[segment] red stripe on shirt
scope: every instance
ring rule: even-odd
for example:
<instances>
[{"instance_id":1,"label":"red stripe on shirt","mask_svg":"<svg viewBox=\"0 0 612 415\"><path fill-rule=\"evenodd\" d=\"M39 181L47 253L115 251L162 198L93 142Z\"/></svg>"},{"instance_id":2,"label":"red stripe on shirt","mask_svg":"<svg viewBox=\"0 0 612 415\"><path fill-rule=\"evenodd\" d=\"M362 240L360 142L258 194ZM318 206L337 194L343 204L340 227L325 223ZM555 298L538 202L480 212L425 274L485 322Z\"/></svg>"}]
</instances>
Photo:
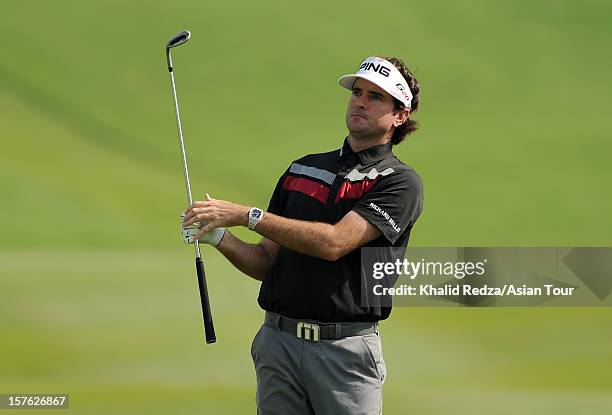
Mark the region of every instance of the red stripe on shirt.
<instances>
[{"instance_id":1,"label":"red stripe on shirt","mask_svg":"<svg viewBox=\"0 0 612 415\"><path fill-rule=\"evenodd\" d=\"M356 182L344 181L341 185L339 189L335 199L335 204L341 199L350 199L361 198L375 183L378 179L378 177L372 180L366 179Z\"/></svg>"},{"instance_id":2,"label":"red stripe on shirt","mask_svg":"<svg viewBox=\"0 0 612 415\"><path fill-rule=\"evenodd\" d=\"M297 191L314 198L323 204L326 204L329 193L329 188L321 183L311 180L288 175L285 179L283 184L283 188L289 190Z\"/></svg>"}]
</instances>

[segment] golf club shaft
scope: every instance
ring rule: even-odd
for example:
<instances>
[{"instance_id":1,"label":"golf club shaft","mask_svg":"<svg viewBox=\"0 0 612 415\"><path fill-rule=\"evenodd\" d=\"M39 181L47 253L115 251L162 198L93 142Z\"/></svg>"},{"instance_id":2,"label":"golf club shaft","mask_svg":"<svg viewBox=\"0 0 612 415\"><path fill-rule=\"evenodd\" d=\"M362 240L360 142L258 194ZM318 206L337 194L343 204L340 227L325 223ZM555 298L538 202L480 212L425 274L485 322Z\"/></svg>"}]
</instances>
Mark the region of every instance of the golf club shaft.
<instances>
[{"instance_id":1,"label":"golf club shaft","mask_svg":"<svg viewBox=\"0 0 612 415\"><path fill-rule=\"evenodd\" d=\"M171 82L172 86L173 99L178 128L179 139L180 143L182 157L184 177L185 177L186 186L188 198L188 203L190 206L193 202L190 182L187 159L184 143L184 139L183 134L179 108L173 71L170 71ZM198 241L196 241L197 252L197 256L200 256L199 247Z\"/></svg>"},{"instance_id":2,"label":"golf club shaft","mask_svg":"<svg viewBox=\"0 0 612 415\"><path fill-rule=\"evenodd\" d=\"M212 318L203 262L201 257L199 241L195 240L196 260L196 269L198 281L204 325L206 342L211 343L217 342ZM186 183L189 207L193 202L188 167L179 108L173 71L171 64L169 64L169 71L171 79L173 98L178 128L179 138L181 149L183 165L183 169Z\"/></svg>"}]
</instances>

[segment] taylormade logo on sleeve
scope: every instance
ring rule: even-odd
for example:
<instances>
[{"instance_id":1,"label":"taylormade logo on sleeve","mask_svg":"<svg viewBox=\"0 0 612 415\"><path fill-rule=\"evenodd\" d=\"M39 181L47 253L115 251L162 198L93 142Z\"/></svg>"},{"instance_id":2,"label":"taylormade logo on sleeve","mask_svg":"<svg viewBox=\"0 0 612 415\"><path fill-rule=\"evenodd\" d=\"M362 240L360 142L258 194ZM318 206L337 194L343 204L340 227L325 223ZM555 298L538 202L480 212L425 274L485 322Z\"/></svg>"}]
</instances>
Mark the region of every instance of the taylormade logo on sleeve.
<instances>
[{"instance_id":1,"label":"taylormade logo on sleeve","mask_svg":"<svg viewBox=\"0 0 612 415\"><path fill-rule=\"evenodd\" d=\"M371 202L369 206L375 210L375 211L383 216L396 232L399 233L401 232L401 227L397 226L397 225L394 219L385 211L377 205Z\"/></svg>"}]
</instances>

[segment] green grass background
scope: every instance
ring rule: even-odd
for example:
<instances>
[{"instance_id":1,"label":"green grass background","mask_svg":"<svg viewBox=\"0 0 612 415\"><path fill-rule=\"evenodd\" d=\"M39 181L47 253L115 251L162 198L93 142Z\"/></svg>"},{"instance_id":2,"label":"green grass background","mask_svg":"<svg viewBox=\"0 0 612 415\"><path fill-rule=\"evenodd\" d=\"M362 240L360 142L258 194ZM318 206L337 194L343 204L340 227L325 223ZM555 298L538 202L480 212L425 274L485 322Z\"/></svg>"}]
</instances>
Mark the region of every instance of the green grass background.
<instances>
[{"instance_id":1,"label":"green grass background","mask_svg":"<svg viewBox=\"0 0 612 415\"><path fill-rule=\"evenodd\" d=\"M163 46L171 34L188 27L193 40L173 54L194 192L199 200L204 192L244 204L266 206L276 179L295 157L339 147L345 134L344 115L348 94L335 83L338 76L354 70L363 57L379 53L404 57L422 85L421 109L414 115L423 128L396 149L396 155L419 171L425 182L425 209L410 240L414 246L612 246L610 139L611 3L604 1L377 1L250 1L29 1L3 3L0 14L0 133L0 393L63 392L71 394L71 412L81 414L254 413L254 374L248 348L263 314L255 302L258 284L233 269L214 249L203 248L219 343L204 345L192 251L180 242L178 215L187 205ZM382 327L389 376L385 388L385 414L604 414L612 412L612 316L608 309L397 309ZM254 235L239 229L239 236L254 242Z\"/></svg>"}]
</instances>

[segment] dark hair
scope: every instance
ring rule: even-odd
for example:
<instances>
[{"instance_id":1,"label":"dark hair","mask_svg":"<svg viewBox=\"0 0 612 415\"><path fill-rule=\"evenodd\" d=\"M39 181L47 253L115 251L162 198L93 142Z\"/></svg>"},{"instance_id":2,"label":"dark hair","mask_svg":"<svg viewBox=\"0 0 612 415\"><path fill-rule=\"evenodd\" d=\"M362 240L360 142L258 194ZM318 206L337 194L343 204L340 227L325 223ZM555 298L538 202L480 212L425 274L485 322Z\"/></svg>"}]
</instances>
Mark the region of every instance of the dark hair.
<instances>
[{"instance_id":1,"label":"dark hair","mask_svg":"<svg viewBox=\"0 0 612 415\"><path fill-rule=\"evenodd\" d=\"M420 98L420 86L417 80L406 65L401 59L394 57L379 56L378 57L385 59L394 65L399 71L405 79L413 96L411 103L410 116L403 124L395 128L391 141L393 145L399 144L404 140L406 136L417 130L419 126L419 122L415 120L411 119L413 113L418 110ZM406 107L400 101L394 98L394 110L397 111L402 110Z\"/></svg>"}]
</instances>

